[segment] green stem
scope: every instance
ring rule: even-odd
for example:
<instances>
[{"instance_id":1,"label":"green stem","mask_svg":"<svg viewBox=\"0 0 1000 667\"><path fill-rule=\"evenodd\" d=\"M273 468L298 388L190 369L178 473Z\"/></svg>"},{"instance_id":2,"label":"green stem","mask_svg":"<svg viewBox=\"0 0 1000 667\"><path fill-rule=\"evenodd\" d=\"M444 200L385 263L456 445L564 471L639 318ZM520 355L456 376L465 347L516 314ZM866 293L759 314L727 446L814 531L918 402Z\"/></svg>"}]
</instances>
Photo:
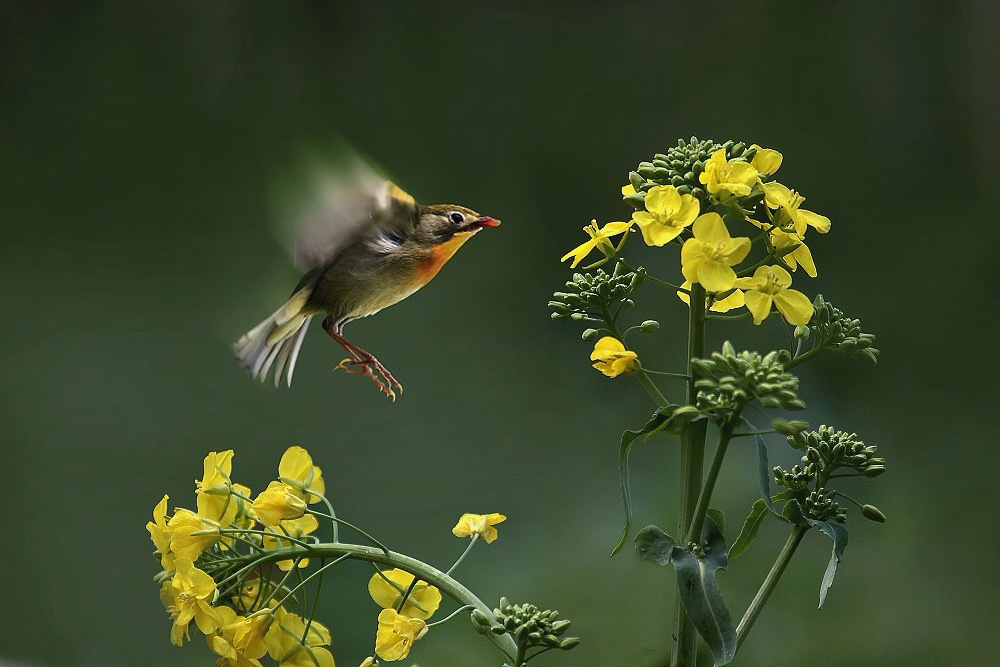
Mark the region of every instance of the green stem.
<instances>
[{"instance_id":1,"label":"green stem","mask_svg":"<svg viewBox=\"0 0 1000 667\"><path fill-rule=\"evenodd\" d=\"M785 365L785 369L788 370L821 353L825 349L821 347L816 347L794 358Z\"/></svg>"},{"instance_id":2,"label":"green stem","mask_svg":"<svg viewBox=\"0 0 1000 667\"><path fill-rule=\"evenodd\" d=\"M678 533L683 533L691 523L701 490L707 420L698 420L688 425L683 432L681 446L680 479L681 508ZM686 400L689 405L695 405L697 400L696 375L692 359L704 357L705 341L705 312L706 294L701 284L694 284L691 289L687 347L688 373ZM697 655L697 637L694 626L688 617L678 597L675 603L675 623L674 634L677 643L671 656L671 667L694 667Z\"/></svg>"},{"instance_id":3,"label":"green stem","mask_svg":"<svg viewBox=\"0 0 1000 667\"><path fill-rule=\"evenodd\" d=\"M750 604L737 627L737 647L742 644L772 593L803 537L809 529L808 527L796 525L790 535L759 589Z\"/></svg>"},{"instance_id":4,"label":"green stem","mask_svg":"<svg viewBox=\"0 0 1000 667\"><path fill-rule=\"evenodd\" d=\"M730 442L732 438L734 428L739 418L738 412L723 425L719 435L719 439L713 459L700 494L690 526L686 534L686 542L699 541L706 516L717 479Z\"/></svg>"},{"instance_id":5,"label":"green stem","mask_svg":"<svg viewBox=\"0 0 1000 667\"><path fill-rule=\"evenodd\" d=\"M469 605L492 617L492 609L462 584L443 572L414 558L391 551L386 553L375 547L345 543L321 543L304 547L295 545L267 552L255 561L257 565L302 557L329 559L345 556L350 559L357 560L399 568L436 587L461 605ZM498 636L491 633L487 637L511 660L516 653L517 647L509 635Z\"/></svg>"},{"instance_id":6,"label":"green stem","mask_svg":"<svg viewBox=\"0 0 1000 667\"><path fill-rule=\"evenodd\" d=\"M644 369L643 370L640 363L636 375L637 379L650 396L659 407L665 407L670 404L660 391ZM604 307L603 312L605 323L612 335L624 344L624 339L609 311Z\"/></svg>"},{"instance_id":7,"label":"green stem","mask_svg":"<svg viewBox=\"0 0 1000 667\"><path fill-rule=\"evenodd\" d=\"M472 536L468 545L461 555L449 569L446 573L447 575L451 575L464 560L471 551L480 536L477 532Z\"/></svg>"}]
</instances>

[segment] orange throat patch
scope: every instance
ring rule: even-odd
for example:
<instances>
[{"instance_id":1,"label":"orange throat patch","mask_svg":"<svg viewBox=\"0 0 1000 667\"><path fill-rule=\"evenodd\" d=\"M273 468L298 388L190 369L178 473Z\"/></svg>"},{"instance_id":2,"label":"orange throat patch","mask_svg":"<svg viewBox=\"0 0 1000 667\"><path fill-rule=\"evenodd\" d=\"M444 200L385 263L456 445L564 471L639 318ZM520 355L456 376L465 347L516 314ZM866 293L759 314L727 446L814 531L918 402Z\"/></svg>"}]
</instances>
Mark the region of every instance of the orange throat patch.
<instances>
[{"instance_id":1,"label":"orange throat patch","mask_svg":"<svg viewBox=\"0 0 1000 667\"><path fill-rule=\"evenodd\" d=\"M419 284L425 284L430 281L451 258L457 251L476 232L460 232L453 235L451 239L434 247L430 254L420 262L417 273Z\"/></svg>"}]
</instances>

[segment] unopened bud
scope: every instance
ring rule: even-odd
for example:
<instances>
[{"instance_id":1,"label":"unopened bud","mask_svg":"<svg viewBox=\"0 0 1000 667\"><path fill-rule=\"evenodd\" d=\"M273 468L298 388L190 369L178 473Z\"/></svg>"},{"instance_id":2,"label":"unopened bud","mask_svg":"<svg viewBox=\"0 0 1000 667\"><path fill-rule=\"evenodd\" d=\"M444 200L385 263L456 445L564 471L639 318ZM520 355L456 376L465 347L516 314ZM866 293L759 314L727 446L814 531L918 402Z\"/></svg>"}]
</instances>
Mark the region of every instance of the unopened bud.
<instances>
[{"instance_id":1,"label":"unopened bud","mask_svg":"<svg viewBox=\"0 0 1000 667\"><path fill-rule=\"evenodd\" d=\"M861 507L861 511L863 516L868 519L880 523L886 523L886 516L875 506L866 504Z\"/></svg>"},{"instance_id":2,"label":"unopened bud","mask_svg":"<svg viewBox=\"0 0 1000 667\"><path fill-rule=\"evenodd\" d=\"M659 327L659 323L654 320L647 320L642 322L640 326L640 330L645 333L655 332Z\"/></svg>"},{"instance_id":3,"label":"unopened bud","mask_svg":"<svg viewBox=\"0 0 1000 667\"><path fill-rule=\"evenodd\" d=\"M592 328L588 328L582 332L582 339L585 341L592 341L596 340L599 334L597 330Z\"/></svg>"}]
</instances>

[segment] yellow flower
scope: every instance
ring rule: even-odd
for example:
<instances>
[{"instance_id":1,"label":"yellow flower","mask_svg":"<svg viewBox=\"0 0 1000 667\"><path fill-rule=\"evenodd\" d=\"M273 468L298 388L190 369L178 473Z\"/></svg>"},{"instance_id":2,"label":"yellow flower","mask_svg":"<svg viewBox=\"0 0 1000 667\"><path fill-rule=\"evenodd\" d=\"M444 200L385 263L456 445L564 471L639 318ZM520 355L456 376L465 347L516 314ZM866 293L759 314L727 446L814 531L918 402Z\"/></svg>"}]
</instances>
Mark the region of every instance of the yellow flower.
<instances>
[{"instance_id":1,"label":"yellow flower","mask_svg":"<svg viewBox=\"0 0 1000 667\"><path fill-rule=\"evenodd\" d=\"M368 590L373 600L384 609L395 609L398 605L403 594L414 580L414 575L399 569L393 569L373 575L368 584ZM400 612L405 616L411 618L428 619L438 608L442 599L442 595L436 587L421 581L414 588Z\"/></svg>"},{"instance_id":2,"label":"yellow flower","mask_svg":"<svg viewBox=\"0 0 1000 667\"><path fill-rule=\"evenodd\" d=\"M272 527L279 525L283 520L296 519L304 516L307 504L293 487L278 481L274 481L253 501L253 510L258 520L265 526Z\"/></svg>"},{"instance_id":3,"label":"yellow flower","mask_svg":"<svg viewBox=\"0 0 1000 667\"><path fill-rule=\"evenodd\" d=\"M637 194L634 185L629 184L621 187L621 193L624 197L631 196Z\"/></svg>"},{"instance_id":4,"label":"yellow flower","mask_svg":"<svg viewBox=\"0 0 1000 667\"><path fill-rule=\"evenodd\" d=\"M631 373L639 370L639 364L636 353L625 349L624 345L614 337L607 336L598 340L590 357L591 361L595 361L593 367L612 379L624 373Z\"/></svg>"},{"instance_id":5,"label":"yellow flower","mask_svg":"<svg viewBox=\"0 0 1000 667\"><path fill-rule=\"evenodd\" d=\"M163 585L160 593L161 599L173 622L171 633L171 642L180 646L185 638L189 638L188 629L189 623L193 619L200 631L207 635L215 630L219 624L219 618L216 611L210 604L216 594L216 584L210 576L194 566L190 558L178 557L175 561L176 571L174 577Z\"/></svg>"},{"instance_id":6,"label":"yellow flower","mask_svg":"<svg viewBox=\"0 0 1000 667\"><path fill-rule=\"evenodd\" d=\"M376 655L386 661L397 661L405 659L408 655L413 643L423 637L427 631L427 626L423 620L406 618L392 609L385 609L378 615L378 626L375 647Z\"/></svg>"},{"instance_id":7,"label":"yellow flower","mask_svg":"<svg viewBox=\"0 0 1000 667\"><path fill-rule=\"evenodd\" d=\"M769 176L774 174L779 168L782 162L782 154L776 150L763 148L755 144L750 147L757 150L750 164L763 176Z\"/></svg>"},{"instance_id":8,"label":"yellow flower","mask_svg":"<svg viewBox=\"0 0 1000 667\"><path fill-rule=\"evenodd\" d=\"M690 225L698 215L700 208L697 198L689 194L680 195L674 186L657 186L650 189L645 198L646 211L636 211L631 219L639 228L647 245L661 247L680 235L684 228Z\"/></svg>"},{"instance_id":9,"label":"yellow flower","mask_svg":"<svg viewBox=\"0 0 1000 667\"><path fill-rule=\"evenodd\" d=\"M280 667L335 667L334 659L330 651L322 647L330 644L332 638L327 628L317 621L313 620L309 627L308 635L303 643L302 639L306 632L306 623L296 614L286 612L280 608L275 611L275 621L268 632L266 637L268 652L271 658L279 662Z\"/></svg>"},{"instance_id":10,"label":"yellow flower","mask_svg":"<svg viewBox=\"0 0 1000 667\"><path fill-rule=\"evenodd\" d=\"M280 539L282 534L298 539L305 535L310 534L318 528L318 522L315 516L310 514L294 520L288 520L281 522L281 529L286 532L262 537L262 548L271 550L293 545L289 541ZM276 562L278 566L283 571L289 571L295 562L292 558ZM304 558L299 561L299 568L307 567L310 559Z\"/></svg>"},{"instance_id":11,"label":"yellow flower","mask_svg":"<svg viewBox=\"0 0 1000 667\"><path fill-rule=\"evenodd\" d=\"M232 633L232 644L241 654L250 659L260 659L269 651L265 638L274 620L271 611L266 611L259 611L245 618L241 617L236 619L230 626L225 629Z\"/></svg>"},{"instance_id":12,"label":"yellow flower","mask_svg":"<svg viewBox=\"0 0 1000 667\"><path fill-rule=\"evenodd\" d=\"M731 238L721 217L716 213L707 213L700 216L693 224L694 238L686 240L681 250L682 270L684 278L692 283L700 283L708 292L723 292L732 288L736 281L736 273L731 267L740 263L750 251L751 245L750 239L745 237Z\"/></svg>"},{"instance_id":13,"label":"yellow flower","mask_svg":"<svg viewBox=\"0 0 1000 667\"><path fill-rule=\"evenodd\" d=\"M172 570L174 558L170 550L170 530L165 520L169 496L165 495L153 510L153 521L145 524L160 560L161 566L166 572Z\"/></svg>"},{"instance_id":14,"label":"yellow flower","mask_svg":"<svg viewBox=\"0 0 1000 667\"><path fill-rule=\"evenodd\" d=\"M199 516L219 521L230 504L230 490L232 466L233 450L228 450L220 453L210 452L204 460L204 472L201 480L196 481L197 507Z\"/></svg>"},{"instance_id":15,"label":"yellow flower","mask_svg":"<svg viewBox=\"0 0 1000 667\"><path fill-rule=\"evenodd\" d=\"M579 263L589 255L595 248L599 250L609 259L616 251L614 244L610 241L610 237L626 232L631 226L632 222L611 222L606 224L601 228L597 227L596 220L592 220L591 224L583 229L592 239L575 248L561 258L560 262L572 258L571 268L576 268Z\"/></svg>"},{"instance_id":16,"label":"yellow flower","mask_svg":"<svg viewBox=\"0 0 1000 667\"><path fill-rule=\"evenodd\" d=\"M758 172L751 164L738 160L726 161L724 149L719 149L712 154L711 159L705 162L704 170L699 176L699 181L704 184L709 194L719 197L736 196L747 196L758 180Z\"/></svg>"},{"instance_id":17,"label":"yellow flower","mask_svg":"<svg viewBox=\"0 0 1000 667\"><path fill-rule=\"evenodd\" d=\"M797 245L794 250L782 256L782 260L794 271L800 264L810 277L817 277L817 270L811 252L800 235L793 232L786 232L774 227L770 232L771 243L776 250L780 250Z\"/></svg>"},{"instance_id":18,"label":"yellow flower","mask_svg":"<svg viewBox=\"0 0 1000 667\"><path fill-rule=\"evenodd\" d=\"M736 289L724 299L714 300L709 310L713 312L724 313L737 308L743 307L745 304L743 291ZM675 293L684 303L690 305L690 295L685 292L679 291ZM691 290L691 282L685 281L681 286L684 289ZM708 300L708 296L706 296L706 304Z\"/></svg>"},{"instance_id":19,"label":"yellow flower","mask_svg":"<svg viewBox=\"0 0 1000 667\"><path fill-rule=\"evenodd\" d=\"M220 667L260 667L261 663L256 659L251 659L241 654L233 644L235 629L243 618L237 615L235 611L227 606L217 607L216 611L219 621L219 631L206 637L210 649L221 658L217 663Z\"/></svg>"},{"instance_id":20,"label":"yellow flower","mask_svg":"<svg viewBox=\"0 0 1000 667\"><path fill-rule=\"evenodd\" d=\"M791 325L807 325L813 313L813 306L807 296L798 291L789 289L791 282L791 275L780 266L760 266L752 277L742 278L737 282L738 287L748 290L745 295L746 306L753 315L754 324L761 324L771 312L772 303Z\"/></svg>"},{"instance_id":21,"label":"yellow flower","mask_svg":"<svg viewBox=\"0 0 1000 667\"><path fill-rule=\"evenodd\" d=\"M497 539L498 533L495 526L505 521L506 517L503 515L495 513L484 515L465 513L461 517L451 532L457 537L471 537L478 534L487 543L491 543Z\"/></svg>"},{"instance_id":22,"label":"yellow flower","mask_svg":"<svg viewBox=\"0 0 1000 667\"><path fill-rule=\"evenodd\" d=\"M177 560L184 558L193 561L207 548L219 541L221 536L219 523L200 516L186 509L178 509L167 525L171 533L170 548Z\"/></svg>"},{"instance_id":23,"label":"yellow flower","mask_svg":"<svg viewBox=\"0 0 1000 667\"><path fill-rule=\"evenodd\" d=\"M320 495L325 495L325 486L321 470L318 466L314 466L310 455L303 447L293 446L287 449L280 460L278 470L280 480L297 491L310 505L321 501ZM316 493L307 493L311 491Z\"/></svg>"},{"instance_id":24,"label":"yellow flower","mask_svg":"<svg viewBox=\"0 0 1000 667\"><path fill-rule=\"evenodd\" d=\"M807 226L811 226L821 233L827 233L831 226L830 218L799 208L806 199L780 183L775 182L764 184L765 203L769 209L780 209L775 223L780 227L784 228L791 227L801 238L806 232Z\"/></svg>"}]
</instances>

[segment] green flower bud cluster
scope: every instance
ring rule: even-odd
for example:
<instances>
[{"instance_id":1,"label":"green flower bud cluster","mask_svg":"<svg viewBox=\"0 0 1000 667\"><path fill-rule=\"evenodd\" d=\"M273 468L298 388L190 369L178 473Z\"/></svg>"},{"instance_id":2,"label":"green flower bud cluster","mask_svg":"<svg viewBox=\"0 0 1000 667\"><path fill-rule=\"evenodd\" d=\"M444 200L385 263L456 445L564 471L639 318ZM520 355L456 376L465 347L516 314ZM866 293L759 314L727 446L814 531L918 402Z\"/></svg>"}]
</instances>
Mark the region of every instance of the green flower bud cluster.
<instances>
[{"instance_id":1,"label":"green flower bud cluster","mask_svg":"<svg viewBox=\"0 0 1000 667\"><path fill-rule=\"evenodd\" d=\"M846 317L842 311L825 300L822 295L817 295L814 301L814 313L808 325L796 327L795 336L801 340L808 339L810 335L815 335L817 340L816 347L828 349L862 358L876 364L880 350L874 347L875 334L862 333L860 320Z\"/></svg>"},{"instance_id":2,"label":"green flower bud cluster","mask_svg":"<svg viewBox=\"0 0 1000 667\"><path fill-rule=\"evenodd\" d=\"M849 468L869 478L877 477L885 471L886 460L875 456L878 447L866 445L855 433L840 431L822 424L817 431L797 433L786 438L791 446L806 452L802 460L803 464L815 463L820 466L827 476L838 469Z\"/></svg>"},{"instance_id":3,"label":"green flower bud cluster","mask_svg":"<svg viewBox=\"0 0 1000 667\"><path fill-rule=\"evenodd\" d=\"M600 268L593 274L575 273L571 280L566 283L567 292L555 292L548 304L552 310L551 319L570 319L577 321L603 320L605 311L612 311L620 306L627 308L634 306L630 296L642 281L641 275L630 272L608 274Z\"/></svg>"},{"instance_id":4,"label":"green flower bud cluster","mask_svg":"<svg viewBox=\"0 0 1000 667\"><path fill-rule=\"evenodd\" d=\"M836 492L832 490L819 489L810 493L805 499L802 506L806 517L821 521L835 521L842 524L846 522L847 516L846 510L835 500Z\"/></svg>"},{"instance_id":5,"label":"green flower bud cluster","mask_svg":"<svg viewBox=\"0 0 1000 667\"><path fill-rule=\"evenodd\" d=\"M728 341L723 344L722 351L713 353L710 359L693 359L692 365L701 378L694 383L698 390L697 407L703 412L716 412L716 418L723 418L722 412L732 412L755 398L766 408L803 409L806 405L797 397L798 379L785 370L784 364L787 360L787 353L773 351L762 357L758 352L744 351L737 354Z\"/></svg>"},{"instance_id":6,"label":"green flower bud cluster","mask_svg":"<svg viewBox=\"0 0 1000 667\"><path fill-rule=\"evenodd\" d=\"M637 194L625 196L625 201L638 210L643 209L645 196L650 188L660 185L672 185L682 194L692 194L704 204L708 199L708 195L698 177L704 170L705 163L715 151L721 148L726 149L726 160L740 159L751 161L756 150L747 148L743 142L737 143L732 140L719 144L711 140L699 140L695 137L691 137L690 141L679 140L677 146L669 148L666 153L657 153L651 162L641 162L635 171L630 172L628 177Z\"/></svg>"},{"instance_id":7,"label":"green flower bud cluster","mask_svg":"<svg viewBox=\"0 0 1000 667\"><path fill-rule=\"evenodd\" d=\"M794 492L801 492L807 490L810 484L816 479L818 468L816 463L809 462L802 466L796 465L790 470L786 470L780 466L773 467L773 473L777 483L782 486Z\"/></svg>"},{"instance_id":8,"label":"green flower bud cluster","mask_svg":"<svg viewBox=\"0 0 1000 667\"><path fill-rule=\"evenodd\" d=\"M498 635L509 634L519 646L528 649L536 647L543 648L557 648L565 651L576 647L580 642L579 638L563 637L572 623L567 620L558 620L559 612L549 610L541 610L532 604L512 605L505 598L501 598L499 607L494 609L492 616L480 610L474 610L471 615L471 620L477 632L485 635L491 633Z\"/></svg>"}]
</instances>

